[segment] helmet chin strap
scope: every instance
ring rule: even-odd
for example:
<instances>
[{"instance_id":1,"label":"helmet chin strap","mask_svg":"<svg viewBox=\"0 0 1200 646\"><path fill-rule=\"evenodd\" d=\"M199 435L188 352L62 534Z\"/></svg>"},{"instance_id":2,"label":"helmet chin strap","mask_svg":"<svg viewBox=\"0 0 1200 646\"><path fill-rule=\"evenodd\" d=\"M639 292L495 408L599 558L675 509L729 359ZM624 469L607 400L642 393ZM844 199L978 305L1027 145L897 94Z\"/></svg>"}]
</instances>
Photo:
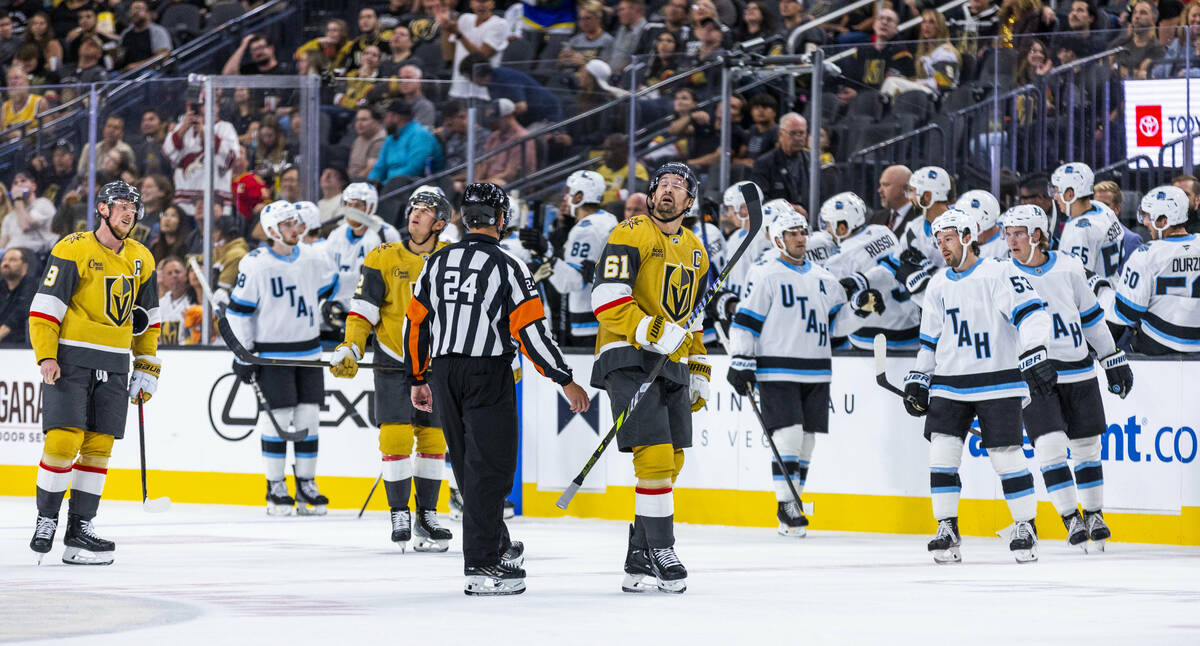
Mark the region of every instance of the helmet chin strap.
<instances>
[{"instance_id":1,"label":"helmet chin strap","mask_svg":"<svg viewBox=\"0 0 1200 646\"><path fill-rule=\"evenodd\" d=\"M577 220L576 212L578 207L583 204L583 198L582 193L578 203L573 200L574 194L568 196L567 201L568 205L570 208L570 212L572 220Z\"/></svg>"},{"instance_id":2,"label":"helmet chin strap","mask_svg":"<svg viewBox=\"0 0 1200 646\"><path fill-rule=\"evenodd\" d=\"M678 215L670 218L662 218L657 216L657 203L654 203L650 209L650 214L652 218L660 222L668 223L679 219L685 216L690 210L691 206L691 202L689 202L686 207L682 209ZM694 198L692 198L692 202L694 202Z\"/></svg>"},{"instance_id":3,"label":"helmet chin strap","mask_svg":"<svg viewBox=\"0 0 1200 646\"><path fill-rule=\"evenodd\" d=\"M786 245L781 238L776 238L772 240L780 250L782 254L793 261L800 263L804 263L804 257L802 256L798 258L790 254L787 249Z\"/></svg>"},{"instance_id":4,"label":"helmet chin strap","mask_svg":"<svg viewBox=\"0 0 1200 646\"><path fill-rule=\"evenodd\" d=\"M1029 231L1028 227L1026 227L1030 244L1030 251L1028 256L1024 263L1027 266L1031 266L1032 261L1036 253L1037 246L1033 239L1033 232Z\"/></svg>"},{"instance_id":5,"label":"helmet chin strap","mask_svg":"<svg viewBox=\"0 0 1200 646\"><path fill-rule=\"evenodd\" d=\"M970 248L968 243L964 241L962 233L960 231L959 236L963 251L960 261L955 268L955 272L961 272L966 262L968 253Z\"/></svg>"},{"instance_id":6,"label":"helmet chin strap","mask_svg":"<svg viewBox=\"0 0 1200 646\"><path fill-rule=\"evenodd\" d=\"M431 227L431 232L424 239L420 241L416 241L415 237L409 237L417 246L423 246L430 240L438 236L443 229L435 229Z\"/></svg>"},{"instance_id":7,"label":"helmet chin strap","mask_svg":"<svg viewBox=\"0 0 1200 646\"><path fill-rule=\"evenodd\" d=\"M101 218L109 229L114 238L122 242L128 238L132 233L134 227L131 226L128 232L123 236L117 236L116 232L111 223L111 218L112 202L106 202L109 211L109 215L102 215ZM135 219L135 225L137 220Z\"/></svg>"}]
</instances>

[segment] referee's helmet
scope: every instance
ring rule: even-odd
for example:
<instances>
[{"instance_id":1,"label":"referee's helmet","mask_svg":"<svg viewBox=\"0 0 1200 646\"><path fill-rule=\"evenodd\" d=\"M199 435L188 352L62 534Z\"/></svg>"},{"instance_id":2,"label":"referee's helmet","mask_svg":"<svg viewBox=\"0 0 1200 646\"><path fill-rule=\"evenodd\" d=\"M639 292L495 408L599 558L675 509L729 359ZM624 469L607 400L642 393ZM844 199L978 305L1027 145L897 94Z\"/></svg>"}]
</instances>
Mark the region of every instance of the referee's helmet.
<instances>
[{"instance_id":1,"label":"referee's helmet","mask_svg":"<svg viewBox=\"0 0 1200 646\"><path fill-rule=\"evenodd\" d=\"M463 221L469 229L491 226L495 226L501 230L505 228L510 212L510 205L508 196L500 186L490 183L473 183L466 187L462 201L462 215Z\"/></svg>"}]
</instances>

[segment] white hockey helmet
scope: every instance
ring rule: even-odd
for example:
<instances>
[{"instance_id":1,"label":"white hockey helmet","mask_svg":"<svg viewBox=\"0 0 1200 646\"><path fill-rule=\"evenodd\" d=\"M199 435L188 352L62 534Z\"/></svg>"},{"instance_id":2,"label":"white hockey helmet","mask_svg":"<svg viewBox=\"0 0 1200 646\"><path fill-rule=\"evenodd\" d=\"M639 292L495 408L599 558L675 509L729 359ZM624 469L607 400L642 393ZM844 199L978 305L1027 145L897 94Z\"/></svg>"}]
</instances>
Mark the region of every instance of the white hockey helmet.
<instances>
[{"instance_id":1,"label":"white hockey helmet","mask_svg":"<svg viewBox=\"0 0 1200 646\"><path fill-rule=\"evenodd\" d=\"M317 231L321 226L321 216L319 208L316 204L310 201L301 201L293 204L301 220L305 226L306 232Z\"/></svg>"},{"instance_id":2,"label":"white hockey helmet","mask_svg":"<svg viewBox=\"0 0 1200 646\"><path fill-rule=\"evenodd\" d=\"M983 190L971 190L962 194L956 202L954 207L976 217L979 221L981 231L985 231L997 225L1001 210L999 202L990 192Z\"/></svg>"},{"instance_id":3,"label":"white hockey helmet","mask_svg":"<svg viewBox=\"0 0 1200 646\"><path fill-rule=\"evenodd\" d=\"M908 181L908 189L911 195L915 197L919 206L923 209L928 208L932 203L949 201L952 188L952 182L950 176L946 170L940 167L932 166L927 166L920 168L913 172ZM924 193L931 193L931 200L928 205L923 202Z\"/></svg>"},{"instance_id":4,"label":"white hockey helmet","mask_svg":"<svg viewBox=\"0 0 1200 646\"><path fill-rule=\"evenodd\" d=\"M761 204L763 197L761 190L757 185L750 181L741 181L730 186L726 189L723 195L723 205L728 209L732 210L733 214L739 221L742 219L740 213L743 206L745 206L745 199L742 191L742 187L748 185L753 186L758 193Z\"/></svg>"},{"instance_id":5,"label":"white hockey helmet","mask_svg":"<svg viewBox=\"0 0 1200 646\"><path fill-rule=\"evenodd\" d=\"M1079 199L1092 196L1094 192L1094 173L1088 165L1078 162L1072 162L1059 166L1051 175L1050 183L1055 193L1059 195L1069 205ZM1073 189L1073 198L1069 201L1065 200L1065 192L1069 189Z\"/></svg>"},{"instance_id":6,"label":"white hockey helmet","mask_svg":"<svg viewBox=\"0 0 1200 646\"><path fill-rule=\"evenodd\" d=\"M260 213L260 225L268 237L274 240L283 241L278 227L281 223L293 219L302 222L300 212L292 203L285 200L277 200L266 205Z\"/></svg>"},{"instance_id":7,"label":"white hockey helmet","mask_svg":"<svg viewBox=\"0 0 1200 646\"><path fill-rule=\"evenodd\" d=\"M772 243L778 250L794 260L800 261L802 258L794 258L787 253L783 238L783 233L788 230L799 227L804 229L806 233L810 230L807 218L795 210L786 200L778 199L769 202L763 207L764 217L769 223L767 227L767 232Z\"/></svg>"},{"instance_id":8,"label":"white hockey helmet","mask_svg":"<svg viewBox=\"0 0 1200 646\"><path fill-rule=\"evenodd\" d=\"M849 236L852 232L866 224L867 208L863 200L852 192L842 192L830 198L823 203L819 212L820 219L831 233L839 242ZM847 229L846 235L840 237L836 235L837 225L840 221L846 223Z\"/></svg>"},{"instance_id":9,"label":"white hockey helmet","mask_svg":"<svg viewBox=\"0 0 1200 646\"><path fill-rule=\"evenodd\" d=\"M363 182L356 182L348 185L343 191L341 200L341 204L344 208L348 202L356 200L363 201L367 207L363 211L369 215L375 214L378 202L378 192L371 184Z\"/></svg>"},{"instance_id":10,"label":"white hockey helmet","mask_svg":"<svg viewBox=\"0 0 1200 646\"><path fill-rule=\"evenodd\" d=\"M432 192L444 198L446 197L444 190L440 187L434 184L426 184L418 187L413 191L414 195L418 193L427 192Z\"/></svg>"},{"instance_id":11,"label":"white hockey helmet","mask_svg":"<svg viewBox=\"0 0 1200 646\"><path fill-rule=\"evenodd\" d=\"M567 178L566 183L567 200L573 211L576 207L586 204L601 204L607 185L603 177L598 172L589 170L580 170L574 172ZM577 192L583 195L577 203L574 196Z\"/></svg>"},{"instance_id":12,"label":"white hockey helmet","mask_svg":"<svg viewBox=\"0 0 1200 646\"><path fill-rule=\"evenodd\" d=\"M1035 231L1040 229L1045 237L1049 235L1049 218L1045 211L1036 205L1028 204L1022 204L1009 209L1002 215L1002 225L1006 228L1010 227L1025 228L1031 240Z\"/></svg>"},{"instance_id":13,"label":"white hockey helmet","mask_svg":"<svg viewBox=\"0 0 1200 646\"><path fill-rule=\"evenodd\" d=\"M933 221L931 228L935 235L942 230L950 228L955 230L958 234L960 242L965 245L978 240L981 229L977 218L970 214L955 207L951 207ZM969 234L970 240L966 239Z\"/></svg>"},{"instance_id":14,"label":"white hockey helmet","mask_svg":"<svg viewBox=\"0 0 1200 646\"><path fill-rule=\"evenodd\" d=\"M1141 200L1139 213L1141 217L1149 219L1149 227L1159 232L1171 227L1187 223L1189 202L1187 194L1180 188L1170 185L1164 185L1155 188L1148 192ZM1166 217L1166 225L1161 228L1157 226L1157 222L1160 217Z\"/></svg>"}]
</instances>

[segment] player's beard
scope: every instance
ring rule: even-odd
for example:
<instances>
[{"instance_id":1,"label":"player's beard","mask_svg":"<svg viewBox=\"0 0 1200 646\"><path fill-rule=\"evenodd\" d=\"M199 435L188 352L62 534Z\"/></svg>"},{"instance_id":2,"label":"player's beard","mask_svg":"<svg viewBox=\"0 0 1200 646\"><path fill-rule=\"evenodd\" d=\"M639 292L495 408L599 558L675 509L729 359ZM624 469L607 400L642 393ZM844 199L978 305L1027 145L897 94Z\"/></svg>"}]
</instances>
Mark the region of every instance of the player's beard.
<instances>
[{"instance_id":1,"label":"player's beard","mask_svg":"<svg viewBox=\"0 0 1200 646\"><path fill-rule=\"evenodd\" d=\"M678 205L673 201L670 205L663 204L661 200L655 202L653 211L651 213L652 217L661 222L671 222L680 218L687 212L691 205L686 206Z\"/></svg>"}]
</instances>

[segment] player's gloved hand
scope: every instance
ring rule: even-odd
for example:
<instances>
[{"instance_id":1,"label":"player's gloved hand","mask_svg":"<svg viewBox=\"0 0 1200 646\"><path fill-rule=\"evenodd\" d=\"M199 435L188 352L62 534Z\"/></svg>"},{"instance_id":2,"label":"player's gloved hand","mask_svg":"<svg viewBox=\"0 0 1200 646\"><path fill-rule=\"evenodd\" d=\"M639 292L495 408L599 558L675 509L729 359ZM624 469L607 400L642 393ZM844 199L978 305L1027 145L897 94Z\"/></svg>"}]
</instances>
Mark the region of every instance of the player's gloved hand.
<instances>
[{"instance_id":1,"label":"player's gloved hand","mask_svg":"<svg viewBox=\"0 0 1200 646\"><path fill-rule=\"evenodd\" d=\"M929 392L931 380L930 375L917 371L910 371L903 381L905 394L904 405L906 412L915 417L925 416L929 406Z\"/></svg>"},{"instance_id":2,"label":"player's gloved hand","mask_svg":"<svg viewBox=\"0 0 1200 646\"><path fill-rule=\"evenodd\" d=\"M1057 372L1049 359L1048 352L1044 346L1038 346L1020 356L1018 366L1021 371L1023 379L1027 382L1032 394L1047 396L1051 394L1058 379Z\"/></svg>"},{"instance_id":3,"label":"player's gloved hand","mask_svg":"<svg viewBox=\"0 0 1200 646\"><path fill-rule=\"evenodd\" d=\"M596 264L593 260L584 260L581 261L579 270L585 284L590 284L593 282Z\"/></svg>"},{"instance_id":4,"label":"player's gloved hand","mask_svg":"<svg viewBox=\"0 0 1200 646\"><path fill-rule=\"evenodd\" d=\"M251 383L257 376L259 367L257 365L245 363L234 359L232 366L232 370L239 380L247 384Z\"/></svg>"},{"instance_id":5,"label":"player's gloved hand","mask_svg":"<svg viewBox=\"0 0 1200 646\"><path fill-rule=\"evenodd\" d=\"M896 280L904 285L906 290L913 294L921 292L926 286L933 272L933 266L922 253L912 248L907 248L899 255L899 267L896 273Z\"/></svg>"},{"instance_id":6,"label":"player's gloved hand","mask_svg":"<svg viewBox=\"0 0 1200 646\"><path fill-rule=\"evenodd\" d=\"M1113 289L1111 283L1108 279L1098 275L1089 270L1085 270L1088 285L1098 298L1103 291Z\"/></svg>"},{"instance_id":7,"label":"player's gloved hand","mask_svg":"<svg viewBox=\"0 0 1200 646\"><path fill-rule=\"evenodd\" d=\"M335 377L342 378L352 378L358 373L358 366L357 362L362 359L362 354L354 343L349 342L345 342L338 345L335 349L330 359L330 365L329 370Z\"/></svg>"},{"instance_id":8,"label":"player's gloved hand","mask_svg":"<svg viewBox=\"0 0 1200 646\"><path fill-rule=\"evenodd\" d=\"M1101 359L1101 363L1106 374L1109 390L1123 399L1129 394L1133 385L1133 374L1128 364L1124 351L1118 350L1112 354Z\"/></svg>"},{"instance_id":9,"label":"player's gloved hand","mask_svg":"<svg viewBox=\"0 0 1200 646\"><path fill-rule=\"evenodd\" d=\"M712 368L706 355L690 355L688 359L689 379L689 393L691 401L691 411L696 412L703 408L709 395L709 386Z\"/></svg>"},{"instance_id":10,"label":"player's gloved hand","mask_svg":"<svg viewBox=\"0 0 1200 646\"><path fill-rule=\"evenodd\" d=\"M128 391L132 403L137 403L139 395L143 403L149 401L156 390L157 383L161 370L161 359L155 356L147 355L140 355L135 358L131 375L128 384Z\"/></svg>"},{"instance_id":11,"label":"player's gloved hand","mask_svg":"<svg viewBox=\"0 0 1200 646\"><path fill-rule=\"evenodd\" d=\"M550 277L553 272L553 261L545 262L538 266L532 275L535 282L540 282Z\"/></svg>"},{"instance_id":12,"label":"player's gloved hand","mask_svg":"<svg viewBox=\"0 0 1200 646\"><path fill-rule=\"evenodd\" d=\"M843 288L848 299L853 297L856 292L863 288L861 286L855 278L850 276L839 279L839 283Z\"/></svg>"},{"instance_id":13,"label":"player's gloved hand","mask_svg":"<svg viewBox=\"0 0 1200 646\"><path fill-rule=\"evenodd\" d=\"M855 315L861 318L865 318L873 313L882 315L886 308L884 304L882 295L877 289L869 288L858 292L854 295L853 302L853 306Z\"/></svg>"},{"instance_id":14,"label":"player's gloved hand","mask_svg":"<svg viewBox=\"0 0 1200 646\"><path fill-rule=\"evenodd\" d=\"M687 338L687 331L677 324L661 316L646 316L639 323L635 331L635 342L644 349L661 354L672 355L677 351Z\"/></svg>"},{"instance_id":15,"label":"player's gloved hand","mask_svg":"<svg viewBox=\"0 0 1200 646\"><path fill-rule=\"evenodd\" d=\"M223 309L230 303L230 294L228 290L222 287L217 289L213 294L213 305L218 309Z\"/></svg>"},{"instance_id":16,"label":"player's gloved hand","mask_svg":"<svg viewBox=\"0 0 1200 646\"><path fill-rule=\"evenodd\" d=\"M519 230L518 236L521 242L522 246L536 256L545 256L549 247L548 242L541 231L530 227L526 227Z\"/></svg>"},{"instance_id":17,"label":"player's gloved hand","mask_svg":"<svg viewBox=\"0 0 1200 646\"><path fill-rule=\"evenodd\" d=\"M706 307L706 314L711 318L726 324L730 321L738 303L740 300L734 292L726 290L722 290L715 295L708 303Z\"/></svg>"},{"instance_id":18,"label":"player's gloved hand","mask_svg":"<svg viewBox=\"0 0 1200 646\"><path fill-rule=\"evenodd\" d=\"M727 380L733 388L736 393L742 396L749 396L756 384L756 360L751 357L736 355L732 357L727 375Z\"/></svg>"}]
</instances>

